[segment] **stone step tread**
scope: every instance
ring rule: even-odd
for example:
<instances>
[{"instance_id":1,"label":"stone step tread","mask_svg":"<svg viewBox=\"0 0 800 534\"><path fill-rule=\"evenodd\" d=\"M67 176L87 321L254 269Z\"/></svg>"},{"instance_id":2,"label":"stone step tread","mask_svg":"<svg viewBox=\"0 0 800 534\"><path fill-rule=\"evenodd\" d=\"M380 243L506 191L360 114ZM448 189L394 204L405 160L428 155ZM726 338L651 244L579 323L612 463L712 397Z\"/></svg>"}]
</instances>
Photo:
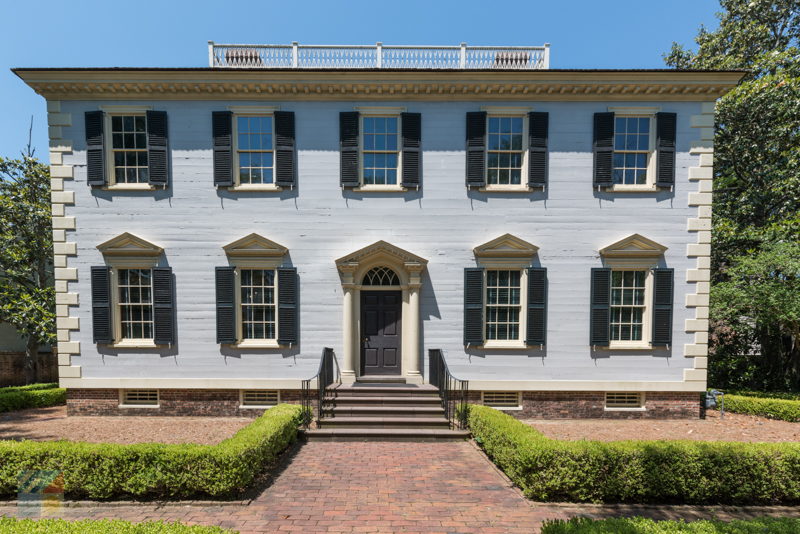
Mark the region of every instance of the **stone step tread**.
<instances>
[{"instance_id":1,"label":"stone step tread","mask_svg":"<svg viewBox=\"0 0 800 534\"><path fill-rule=\"evenodd\" d=\"M434 388L424 388L416 386L385 384L386 385L352 386L335 386L328 388L329 392L339 395L345 394L378 393L388 396L402 396L413 395L438 396L438 389Z\"/></svg>"},{"instance_id":2,"label":"stone step tread","mask_svg":"<svg viewBox=\"0 0 800 534\"><path fill-rule=\"evenodd\" d=\"M335 402L339 404L351 402L356 403L375 403L373 404L390 403L394 404L403 403L415 403L419 402L429 404L438 404L441 402L439 396L335 396L327 396L324 400L325 403Z\"/></svg>"},{"instance_id":3,"label":"stone step tread","mask_svg":"<svg viewBox=\"0 0 800 534\"><path fill-rule=\"evenodd\" d=\"M449 425L448 419L441 417L354 417L340 416L331 418L326 417L321 420L321 424L324 426L328 424L344 424L357 423L366 426L372 424L404 424L427 425L438 424Z\"/></svg>"},{"instance_id":4,"label":"stone step tread","mask_svg":"<svg viewBox=\"0 0 800 534\"><path fill-rule=\"evenodd\" d=\"M327 413L329 412L338 413L350 413L354 412L361 413L382 413L402 415L411 413L416 414L439 414L444 415L444 409L440 406L408 406L404 405L396 406L384 406L386 405L374 406L370 405L366 406L348 406L336 405L338 406L327 407L323 406L323 411Z\"/></svg>"}]
</instances>

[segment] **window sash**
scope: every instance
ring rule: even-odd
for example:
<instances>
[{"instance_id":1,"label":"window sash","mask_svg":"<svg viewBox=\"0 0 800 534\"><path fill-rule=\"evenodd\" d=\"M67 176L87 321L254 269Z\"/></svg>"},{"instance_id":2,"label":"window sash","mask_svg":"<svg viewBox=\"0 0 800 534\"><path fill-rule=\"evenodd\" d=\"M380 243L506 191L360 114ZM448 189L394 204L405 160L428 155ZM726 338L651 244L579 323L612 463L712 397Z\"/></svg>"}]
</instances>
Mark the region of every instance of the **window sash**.
<instances>
[{"instance_id":1,"label":"window sash","mask_svg":"<svg viewBox=\"0 0 800 534\"><path fill-rule=\"evenodd\" d=\"M648 270L612 270L610 313L610 338L612 342L644 341L647 309L647 284Z\"/></svg>"},{"instance_id":2,"label":"window sash","mask_svg":"<svg viewBox=\"0 0 800 534\"><path fill-rule=\"evenodd\" d=\"M278 323L277 290L277 273L275 269L244 268L237 270L239 284L238 291L239 328L241 340L276 340Z\"/></svg>"},{"instance_id":3,"label":"window sash","mask_svg":"<svg viewBox=\"0 0 800 534\"><path fill-rule=\"evenodd\" d=\"M499 341L520 340L523 334L522 315L523 308L522 297L522 273L518 270L508 270L488 269L485 275L485 313L484 336L487 341Z\"/></svg>"},{"instance_id":4,"label":"window sash","mask_svg":"<svg viewBox=\"0 0 800 534\"><path fill-rule=\"evenodd\" d=\"M362 185L381 185L394 186L399 185L399 177L401 166L401 119L399 115L362 115L360 132L361 152L361 179ZM384 126L384 131L380 132L375 129L374 119L386 119L393 120L395 127L393 132L388 131L388 125ZM376 141L382 137L384 148L378 148ZM393 136L394 148L390 147L390 141ZM372 131L368 131L368 124L373 126Z\"/></svg>"},{"instance_id":5,"label":"window sash","mask_svg":"<svg viewBox=\"0 0 800 534\"><path fill-rule=\"evenodd\" d=\"M147 124L146 113L131 113L119 114L110 114L107 124L109 133L109 154L111 174L110 183L115 184L140 184L149 182L149 173L147 143Z\"/></svg>"},{"instance_id":6,"label":"window sash","mask_svg":"<svg viewBox=\"0 0 800 534\"><path fill-rule=\"evenodd\" d=\"M120 340L153 340L154 329L152 283L152 270L137 268L116 269L116 288L117 300L116 305Z\"/></svg>"},{"instance_id":7,"label":"window sash","mask_svg":"<svg viewBox=\"0 0 800 534\"><path fill-rule=\"evenodd\" d=\"M525 182L525 164L528 139L526 116L487 115L486 138L486 185L501 185L522 186ZM500 144L504 136L510 136L510 147L501 148ZM509 121L510 131L504 132L504 121ZM497 138L497 146L493 147L493 137ZM517 128L517 123L512 121L520 121ZM518 137L518 142L514 142Z\"/></svg>"},{"instance_id":8,"label":"window sash","mask_svg":"<svg viewBox=\"0 0 800 534\"><path fill-rule=\"evenodd\" d=\"M233 135L234 151L236 159L235 170L235 180L238 185L270 185L274 183L275 177L275 127L273 114L254 114L234 114L233 119ZM269 119L269 126L263 131L257 122L255 126L258 130L251 130L251 123L252 119ZM240 119L247 119L247 130L242 130L240 126ZM263 136L270 136L266 148L261 142ZM253 138L258 139L258 148L253 148ZM247 136L247 143L242 143L241 136Z\"/></svg>"},{"instance_id":9,"label":"window sash","mask_svg":"<svg viewBox=\"0 0 800 534\"><path fill-rule=\"evenodd\" d=\"M650 184L653 174L651 168L653 160L652 155L654 151L654 136L655 117L651 115L626 115L616 114L615 118L613 143L614 149L612 168L612 178L614 185L627 186L642 186ZM635 132L630 132L626 123L625 132L619 132L618 127L621 121L626 121L630 119L648 119L647 132L642 132L640 122ZM637 139L636 147L627 147L627 141L631 138ZM621 148L618 144L621 138L623 143ZM646 141L642 147L642 136Z\"/></svg>"}]
</instances>

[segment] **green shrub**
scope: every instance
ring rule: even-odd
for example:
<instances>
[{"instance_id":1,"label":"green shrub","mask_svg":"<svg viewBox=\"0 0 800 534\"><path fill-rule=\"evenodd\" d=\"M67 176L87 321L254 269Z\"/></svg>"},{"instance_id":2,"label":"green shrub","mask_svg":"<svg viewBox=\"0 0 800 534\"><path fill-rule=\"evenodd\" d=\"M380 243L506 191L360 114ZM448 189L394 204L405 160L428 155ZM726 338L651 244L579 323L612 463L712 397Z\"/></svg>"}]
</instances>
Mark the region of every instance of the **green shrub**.
<instances>
[{"instance_id":1,"label":"green shrub","mask_svg":"<svg viewBox=\"0 0 800 534\"><path fill-rule=\"evenodd\" d=\"M800 393L786 392L773 392L751 391L725 390L726 399L728 394L741 396L766 398L790 400L800 400Z\"/></svg>"},{"instance_id":2,"label":"green shrub","mask_svg":"<svg viewBox=\"0 0 800 534\"><path fill-rule=\"evenodd\" d=\"M190 526L179 523L157 522L132 523L120 520L94 520L66 521L62 519L17 519L5 517L0 517L0 534L81 534L90 532L94 534L217 534L234 533L232 531L212 526Z\"/></svg>"},{"instance_id":3,"label":"green shrub","mask_svg":"<svg viewBox=\"0 0 800 534\"><path fill-rule=\"evenodd\" d=\"M57 405L62 405L66 403L66 390L62 388L33 388L30 386L25 386L21 388L6 388L0 389L0 413L16 410L46 407Z\"/></svg>"},{"instance_id":4,"label":"green shrub","mask_svg":"<svg viewBox=\"0 0 800 534\"><path fill-rule=\"evenodd\" d=\"M523 491L528 498L541 501L667 503L791 504L800 502L800 445L792 443L756 443L668 441L622 441L618 442L560 441L549 439L533 428L501 412L485 406L470 406L469 421L471 431L488 455Z\"/></svg>"},{"instance_id":5,"label":"green shrub","mask_svg":"<svg viewBox=\"0 0 800 534\"><path fill-rule=\"evenodd\" d=\"M41 390L58 388L58 383L36 383L23 386L12 386L4 387L0 388L0 394L12 391L20 391Z\"/></svg>"},{"instance_id":6,"label":"green shrub","mask_svg":"<svg viewBox=\"0 0 800 534\"><path fill-rule=\"evenodd\" d=\"M767 534L795 534L800 531L800 519L780 518L760 518L727 522L715 520L701 520L689 522L664 520L656 521L639 517L614 519L594 520L583 518L574 518L568 521L562 520L547 521L542 527L541 534Z\"/></svg>"},{"instance_id":7,"label":"green shrub","mask_svg":"<svg viewBox=\"0 0 800 534\"><path fill-rule=\"evenodd\" d=\"M724 397L724 407L726 411L736 413L753 415L792 422L800 422L800 400L787 400L775 398L764 398L748 396L732 395L726 394Z\"/></svg>"},{"instance_id":8,"label":"green shrub","mask_svg":"<svg viewBox=\"0 0 800 534\"><path fill-rule=\"evenodd\" d=\"M107 499L124 496L141 498L148 497L187 498L197 496L221 497L234 495L251 485L256 477L296 438L301 411L300 406L283 404L272 408L230 438L215 445L182 444L174 445L151 443L126 445L99 443L67 442L0 441L0 496L14 496L17 491L17 476L23 470L57 470L63 474L65 495L74 498Z\"/></svg>"}]
</instances>

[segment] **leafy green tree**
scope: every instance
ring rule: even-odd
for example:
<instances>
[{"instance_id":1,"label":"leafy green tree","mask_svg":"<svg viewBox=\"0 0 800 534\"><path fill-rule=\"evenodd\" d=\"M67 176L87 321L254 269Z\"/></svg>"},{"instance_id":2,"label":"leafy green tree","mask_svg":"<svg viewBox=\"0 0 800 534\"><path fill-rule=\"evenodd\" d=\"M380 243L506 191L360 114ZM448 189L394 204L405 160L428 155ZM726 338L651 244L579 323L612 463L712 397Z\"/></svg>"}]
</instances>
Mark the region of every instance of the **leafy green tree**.
<instances>
[{"instance_id":1,"label":"leafy green tree","mask_svg":"<svg viewBox=\"0 0 800 534\"><path fill-rule=\"evenodd\" d=\"M683 69L745 69L747 73L742 83L718 102L716 112L714 215L712 233L712 357L709 363L712 384L726 388L734 379L739 387L784 387L800 388L800 375L796 370L798 332L782 322L790 313L792 302L784 292L777 292L773 304L784 311L784 315L757 307L738 305L737 310L747 309L746 320L726 313L722 302L730 304L730 286L749 260L766 262L775 255L775 244L800 242L800 0L722 0L718 28L713 32L701 27L696 38L697 50L691 51L676 43L665 57L666 65ZM737 303L758 301L764 289L775 289L774 280L762 275L739 289ZM783 254L797 254L797 248L784 249Z\"/></svg>"},{"instance_id":2,"label":"leafy green tree","mask_svg":"<svg viewBox=\"0 0 800 534\"><path fill-rule=\"evenodd\" d=\"M30 382L35 378L35 364L40 344L55 343L55 291L53 283L53 247L52 242L49 167L37 160L30 149L19 159L0 158L0 321L8 322L27 338L25 364L26 379Z\"/></svg>"}]
</instances>

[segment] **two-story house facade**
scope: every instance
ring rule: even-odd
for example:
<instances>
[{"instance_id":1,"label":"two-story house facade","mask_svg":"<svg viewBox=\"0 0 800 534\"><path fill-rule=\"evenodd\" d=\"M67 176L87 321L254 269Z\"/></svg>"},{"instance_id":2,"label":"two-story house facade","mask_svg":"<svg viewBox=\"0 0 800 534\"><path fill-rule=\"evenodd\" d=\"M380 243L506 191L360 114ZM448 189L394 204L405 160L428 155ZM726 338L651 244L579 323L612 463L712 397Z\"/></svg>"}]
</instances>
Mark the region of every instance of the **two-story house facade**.
<instances>
[{"instance_id":1,"label":"two-story house facade","mask_svg":"<svg viewBox=\"0 0 800 534\"><path fill-rule=\"evenodd\" d=\"M477 50L457 46L440 53L453 60L390 63L390 47L376 47L365 60L346 62L322 59L303 65L303 47L211 47L209 68L167 69L15 69L16 74L47 100L50 141L60 383L68 389L69 414L233 414L297 399L301 381L316 373L323 347L333 347L344 383L390 378L410 384L427 383L427 350L440 348L452 373L468 381L472 399L530 417L691 417L699 414L699 393L706 389L714 102L740 80L740 72L653 70L550 70L545 48Z\"/></svg>"}]
</instances>

